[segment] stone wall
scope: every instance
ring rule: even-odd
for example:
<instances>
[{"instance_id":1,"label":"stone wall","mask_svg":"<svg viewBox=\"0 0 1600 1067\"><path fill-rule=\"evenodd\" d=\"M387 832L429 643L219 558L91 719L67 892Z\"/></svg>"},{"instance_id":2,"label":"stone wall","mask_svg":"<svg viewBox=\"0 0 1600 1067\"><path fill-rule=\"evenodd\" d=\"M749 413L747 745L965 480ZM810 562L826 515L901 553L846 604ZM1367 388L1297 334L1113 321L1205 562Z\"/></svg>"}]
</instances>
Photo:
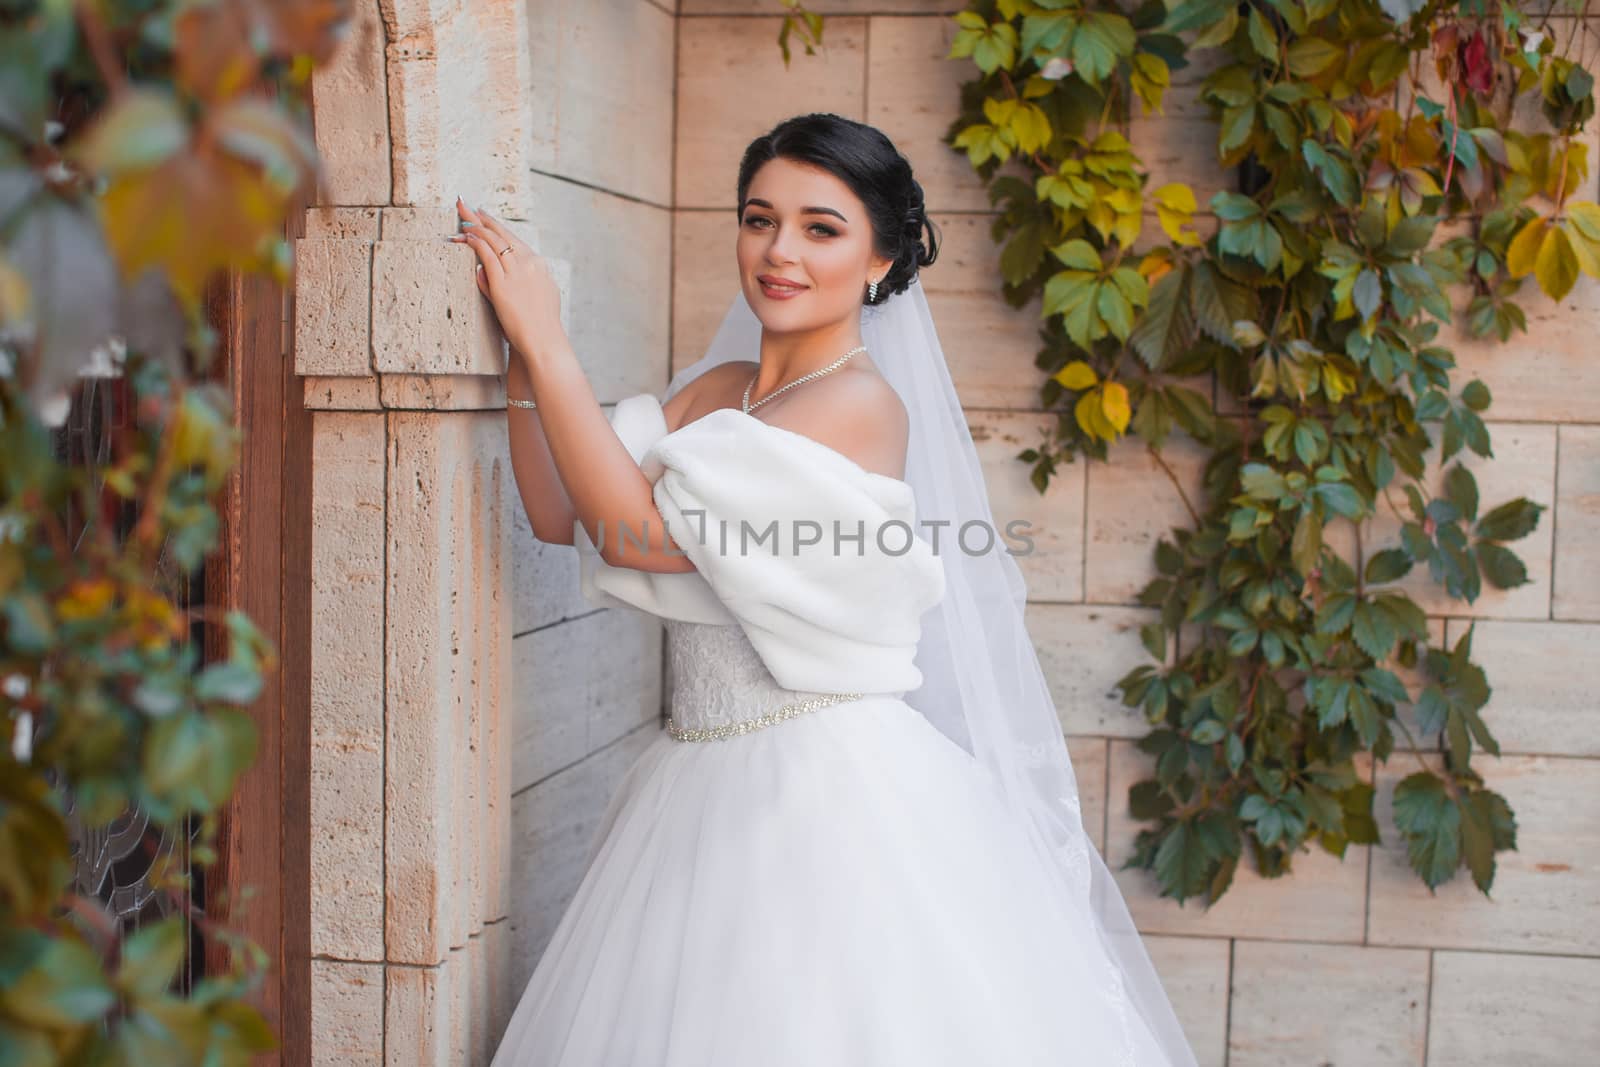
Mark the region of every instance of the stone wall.
<instances>
[{"instance_id":1,"label":"stone wall","mask_svg":"<svg viewBox=\"0 0 1600 1067\"><path fill-rule=\"evenodd\" d=\"M1133 443L1115 447L1109 464L1071 464L1041 498L1013 457L1051 423L1037 405L1035 307L1014 312L998 297L986 197L964 160L940 144L966 66L948 61L951 0L812 0L828 17L825 53L781 66L775 0L487 0L385 0L363 7L353 39L313 87L326 182L297 249L296 359L314 415L313 952L315 1062L347 1064L481 1064L577 886L596 822L622 773L661 727L661 625L632 612L591 609L579 596L574 552L533 540L505 456L501 345L471 280L471 251L439 240L454 229L454 195L513 220L559 270L571 337L603 404L666 386L670 372L700 356L733 291L734 174L747 140L799 109L832 110L882 126L912 158L946 243L924 280L986 467L997 514L1033 520L1040 550L1024 560L1031 626L1068 733L1090 831L1115 869L1132 845L1126 787L1140 775L1140 721L1111 694L1114 681L1142 659L1134 594L1151 573L1151 548L1184 511L1165 477ZM1600 322L1600 288L1586 279L1562 305L1530 300L1531 334L1506 347L1461 343L1461 361L1493 388L1497 459L1480 473L1486 502L1524 493L1552 510L1519 547L1535 583L1467 606L1418 589L1443 640L1478 619L1475 647L1496 690L1488 715L1507 754L1481 767L1518 810L1522 850L1503 856L1493 903L1459 880L1429 897L1393 845L1300 857L1292 877L1270 884L1247 872L1210 913L1157 899L1147 875L1122 873L1122 884L1203 1064L1520 1064L1577 1062L1600 1037L1591 997L1600 977L1600 743L1583 730L1600 670L1584 653L1600 633L1600 373L1583 340ZM1159 181L1187 180L1205 197L1227 180L1210 161L1212 134L1185 70L1162 116L1131 131ZM1203 453L1178 440L1166 457L1192 487ZM1385 827L1398 763L1374 769Z\"/></svg>"},{"instance_id":2,"label":"stone wall","mask_svg":"<svg viewBox=\"0 0 1600 1067\"><path fill-rule=\"evenodd\" d=\"M1350 849L1343 862L1319 850L1301 854L1290 877L1272 883L1242 869L1231 891L1209 912L1158 898L1144 872L1122 872L1118 878L1203 1065L1565 1065L1588 1060L1599 1037L1600 929L1600 743L1584 724L1596 717L1600 659L1583 653L1600 641L1600 363L1590 339L1600 330L1600 284L1585 278L1563 303L1529 296L1530 333L1504 346L1456 339L1463 369L1491 386L1495 460L1475 465L1487 506L1521 494L1550 507L1533 535L1517 544L1533 583L1464 605L1417 581L1411 588L1433 617L1436 637L1453 642L1476 620L1474 647L1495 691L1486 716L1506 755L1474 763L1518 812L1520 851L1502 854L1492 902L1463 875L1431 896L1408 868L1389 816L1393 783L1410 771L1400 755L1376 769L1383 846ZM744 144L798 109L832 110L882 127L910 157L947 243L923 279L986 469L996 515L1029 517L1042 531L1035 555L1021 559L1029 588L1029 622L1067 731L1090 829L1114 871L1129 854L1138 825L1127 813L1127 788L1146 773L1135 745L1143 720L1116 700L1114 682L1145 659L1137 628L1150 617L1134 596L1151 575L1154 541L1186 516L1170 483L1135 441L1113 447L1110 462L1064 466L1041 498L1014 457L1051 424L1037 404L1036 306L1015 312L999 298L987 200L964 158L940 144L971 64L945 61L953 31L950 0L816 0L807 7L828 14L825 56L797 55L785 72L775 42L779 21L767 0L682 0L680 16L673 359L680 368L701 354L733 291L734 173ZM1204 201L1229 179L1213 162L1214 131L1194 91L1204 69L1179 71L1162 117L1136 121L1130 135L1160 182L1187 181ZM1195 493L1203 452L1177 438L1166 456ZM1576 29L1570 18L1554 26L1563 38ZM1600 138L1591 138L1590 159L1600 165Z\"/></svg>"}]
</instances>

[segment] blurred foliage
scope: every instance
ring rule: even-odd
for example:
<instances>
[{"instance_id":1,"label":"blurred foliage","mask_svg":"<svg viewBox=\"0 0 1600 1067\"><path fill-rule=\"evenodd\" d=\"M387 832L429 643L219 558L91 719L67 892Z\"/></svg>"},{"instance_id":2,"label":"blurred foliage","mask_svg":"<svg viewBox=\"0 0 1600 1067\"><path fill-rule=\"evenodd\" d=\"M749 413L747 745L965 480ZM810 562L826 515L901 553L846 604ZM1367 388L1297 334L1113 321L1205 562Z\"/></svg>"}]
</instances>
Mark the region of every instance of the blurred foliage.
<instances>
[{"instance_id":1,"label":"blurred foliage","mask_svg":"<svg viewBox=\"0 0 1600 1067\"><path fill-rule=\"evenodd\" d=\"M227 391L206 379L214 343L202 306L207 284L220 271L266 272L287 283L286 213L318 169L301 95L313 67L330 57L348 19L347 4L333 0L131 0L0 0L0 715L8 741L0 751L0 1064L9 1067L55 1064L244 1064L276 1040L250 998L268 962L261 949L189 907L189 871L160 871L157 883L182 913L126 935L97 901L74 893L65 792L85 828L104 826L134 805L160 827L201 820L194 862L213 862L217 818L255 754L256 730L245 709L257 698L273 649L243 615L184 605L174 589L217 545L219 519L212 502L231 474L238 445ZM51 435L84 372L123 379L132 407L101 466L61 458ZM188 922L233 951L230 971L175 988L187 954ZM203 664L191 635L206 626L225 636L226 658Z\"/></svg>"},{"instance_id":2,"label":"blurred foliage","mask_svg":"<svg viewBox=\"0 0 1600 1067\"><path fill-rule=\"evenodd\" d=\"M822 46L822 37L825 24L823 17L807 9L802 0L777 0L785 10L777 39L785 66L789 66L792 56L789 42L792 36L798 35L807 56L816 55L816 49Z\"/></svg>"},{"instance_id":3,"label":"blurred foliage","mask_svg":"<svg viewBox=\"0 0 1600 1067\"><path fill-rule=\"evenodd\" d=\"M1280 876L1312 841L1333 854L1380 840L1365 753L1384 763L1400 743L1417 769L1397 784L1393 817L1415 871L1432 890L1464 868L1488 895L1499 851L1516 848L1515 817L1473 766L1474 751L1500 752L1481 713L1491 689L1471 655L1471 627L1449 648L1431 648L1424 612L1402 580L1418 567L1456 599L1527 583L1525 565L1507 545L1534 530L1544 507L1523 498L1483 508L1469 457L1491 458L1486 385L1459 381L1444 325L1503 342L1526 327L1518 297L1527 278L1556 300L1600 268L1600 207L1575 195L1592 189L1586 132L1594 112L1593 80L1585 63L1596 28L1561 5L1407 0L1153 0L1134 6L1076 0L979 0L957 15L952 55L977 67L945 141L965 155L989 188L1005 298L1017 308L1039 298L1043 406L1061 413L1041 446L1020 453L1041 493L1058 466L1132 438L1173 484L1190 518L1156 549L1157 576L1137 598L1159 614L1141 633L1155 664L1132 669L1118 687L1153 727L1138 747L1155 759L1155 776L1130 788L1131 811L1146 823L1128 866L1153 870L1164 895L1213 902L1227 890L1246 846L1262 875ZM1175 73L1197 61L1196 101L1215 122L1215 168L1239 179L1205 205L1184 182L1148 188L1150 173L1130 137L1136 116L1161 113ZM1179 430L1205 452L1203 502L1191 501L1162 451Z\"/></svg>"}]
</instances>

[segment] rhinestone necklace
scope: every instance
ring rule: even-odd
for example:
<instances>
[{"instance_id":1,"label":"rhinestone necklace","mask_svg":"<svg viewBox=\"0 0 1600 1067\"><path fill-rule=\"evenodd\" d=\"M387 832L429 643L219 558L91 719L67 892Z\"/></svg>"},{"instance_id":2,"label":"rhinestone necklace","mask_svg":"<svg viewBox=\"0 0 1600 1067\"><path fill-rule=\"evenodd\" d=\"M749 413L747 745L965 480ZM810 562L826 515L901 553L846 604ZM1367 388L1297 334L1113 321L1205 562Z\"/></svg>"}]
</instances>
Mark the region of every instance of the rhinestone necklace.
<instances>
[{"instance_id":1,"label":"rhinestone necklace","mask_svg":"<svg viewBox=\"0 0 1600 1067\"><path fill-rule=\"evenodd\" d=\"M841 366L853 356L866 351L866 346L857 346L827 366L806 374L779 388L752 404L750 400L750 392L759 377L759 373L751 379L744 391L742 403L743 411L746 414L785 391L798 385L832 371Z\"/></svg>"}]
</instances>

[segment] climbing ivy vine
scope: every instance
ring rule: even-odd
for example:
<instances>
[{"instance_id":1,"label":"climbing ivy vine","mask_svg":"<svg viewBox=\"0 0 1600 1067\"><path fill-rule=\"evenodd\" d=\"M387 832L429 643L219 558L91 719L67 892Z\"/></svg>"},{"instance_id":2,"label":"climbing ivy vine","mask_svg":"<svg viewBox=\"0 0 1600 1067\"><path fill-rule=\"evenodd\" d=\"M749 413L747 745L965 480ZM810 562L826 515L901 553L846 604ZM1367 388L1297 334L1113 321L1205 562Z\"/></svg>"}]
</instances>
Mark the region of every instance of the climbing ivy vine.
<instances>
[{"instance_id":1,"label":"climbing ivy vine","mask_svg":"<svg viewBox=\"0 0 1600 1067\"><path fill-rule=\"evenodd\" d=\"M1466 869L1481 892L1492 888L1498 852L1516 848L1516 819L1504 797L1486 786L1474 757L1500 752L1482 712L1491 688L1472 656L1472 627L1448 648L1432 645L1423 610L1402 582L1415 569L1463 601L1529 581L1510 544L1534 531L1544 507L1525 498L1484 505L1468 457L1491 458L1488 387L1462 377L1450 346L1454 331L1504 342L1523 329L1526 280L1558 299L1600 268L1600 207L1576 195L1590 185L1585 131L1595 108L1583 6L1403 0L1154 0L1136 7L1078 0L980 0L959 13L951 55L976 67L945 141L964 154L989 188L1004 297L1018 309L1038 298L1042 403L1060 414L1046 442L1019 455L1042 493L1060 464L1134 437L1169 475L1189 515L1155 550L1156 575L1137 596L1157 616L1140 631L1150 657L1118 683L1125 704L1142 709L1151 728L1137 746L1154 759L1154 777L1131 786L1128 801L1142 828L1127 867L1153 870L1164 896L1213 902L1226 892L1247 849L1262 875L1280 876L1310 843L1334 854L1381 839L1362 755L1415 765L1396 787L1393 818L1414 870L1431 889ZM1202 206L1187 183L1152 184L1129 134L1134 120L1162 112L1176 70L1204 62L1197 96L1215 122L1215 166L1234 178ZM1191 500L1164 453L1179 431L1204 449L1203 500Z\"/></svg>"}]
</instances>

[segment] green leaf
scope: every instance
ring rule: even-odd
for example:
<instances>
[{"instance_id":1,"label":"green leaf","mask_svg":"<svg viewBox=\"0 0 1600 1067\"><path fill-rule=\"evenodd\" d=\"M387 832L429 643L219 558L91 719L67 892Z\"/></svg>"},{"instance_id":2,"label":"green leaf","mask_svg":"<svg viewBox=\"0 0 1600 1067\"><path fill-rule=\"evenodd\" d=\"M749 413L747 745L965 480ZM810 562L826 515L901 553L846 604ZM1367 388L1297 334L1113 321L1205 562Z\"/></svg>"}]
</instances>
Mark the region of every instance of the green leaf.
<instances>
[{"instance_id":1,"label":"green leaf","mask_svg":"<svg viewBox=\"0 0 1600 1067\"><path fill-rule=\"evenodd\" d=\"M1293 41L1288 48L1288 68L1296 77L1309 78L1321 73L1336 62L1344 57L1344 49L1324 39L1312 37L1302 37Z\"/></svg>"},{"instance_id":2,"label":"green leaf","mask_svg":"<svg viewBox=\"0 0 1600 1067\"><path fill-rule=\"evenodd\" d=\"M1081 238L1074 238L1052 247L1050 251L1064 266L1072 270L1090 272L1097 274L1102 270L1103 264L1099 252L1087 241Z\"/></svg>"},{"instance_id":3,"label":"green leaf","mask_svg":"<svg viewBox=\"0 0 1600 1067\"><path fill-rule=\"evenodd\" d=\"M1445 495L1467 521L1476 520L1479 499L1476 480L1469 470L1455 463L1445 475Z\"/></svg>"},{"instance_id":4,"label":"green leaf","mask_svg":"<svg viewBox=\"0 0 1600 1067\"><path fill-rule=\"evenodd\" d=\"M97 1021L115 1005L116 996L102 972L99 958L86 944L69 935L58 935L50 938L35 960L33 966L12 984L0 990L0 1007L13 1018L24 1023L47 1028L64 1028Z\"/></svg>"},{"instance_id":5,"label":"green leaf","mask_svg":"<svg viewBox=\"0 0 1600 1067\"><path fill-rule=\"evenodd\" d=\"M1371 584L1380 584L1395 581L1409 573L1413 564L1410 554L1403 549L1395 548L1381 551L1375 554L1368 560L1365 570L1365 581Z\"/></svg>"},{"instance_id":6,"label":"green leaf","mask_svg":"<svg viewBox=\"0 0 1600 1067\"><path fill-rule=\"evenodd\" d=\"M1478 537L1493 541L1512 541L1524 537L1536 527L1544 506L1532 502L1524 498L1517 498L1490 511L1479 520L1475 531Z\"/></svg>"},{"instance_id":7,"label":"green leaf","mask_svg":"<svg viewBox=\"0 0 1600 1067\"><path fill-rule=\"evenodd\" d=\"M1036 222L1026 224L1018 229L1001 253L1000 263L1002 277L1008 285L1019 286L1032 277L1041 265L1049 236L1044 225Z\"/></svg>"},{"instance_id":8,"label":"green leaf","mask_svg":"<svg viewBox=\"0 0 1600 1067\"><path fill-rule=\"evenodd\" d=\"M239 705L247 705L255 701L262 690L263 680L260 672L237 662L217 662L209 665L201 671L195 682L196 698L205 703L222 702Z\"/></svg>"},{"instance_id":9,"label":"green leaf","mask_svg":"<svg viewBox=\"0 0 1600 1067\"><path fill-rule=\"evenodd\" d=\"M1129 343L1151 370L1160 370L1193 345L1196 332L1195 318L1191 310L1188 288L1191 269L1186 263L1162 275L1151 290L1147 310L1138 320L1129 336Z\"/></svg>"},{"instance_id":10,"label":"green leaf","mask_svg":"<svg viewBox=\"0 0 1600 1067\"><path fill-rule=\"evenodd\" d=\"M1361 602L1356 606L1352 622L1352 636L1358 646L1374 660L1382 660L1388 657L1398 637L1392 620L1381 606L1372 602Z\"/></svg>"},{"instance_id":11,"label":"green leaf","mask_svg":"<svg viewBox=\"0 0 1600 1067\"><path fill-rule=\"evenodd\" d=\"M1278 49L1279 43L1277 33L1267 21L1260 8L1252 6L1249 11L1248 24L1248 35L1253 48L1260 57L1274 63L1278 60Z\"/></svg>"},{"instance_id":12,"label":"green leaf","mask_svg":"<svg viewBox=\"0 0 1600 1067\"><path fill-rule=\"evenodd\" d=\"M1398 782L1394 797L1395 822L1406 839L1409 862L1430 888L1435 888L1452 877L1460 862L1460 810L1447 793L1443 782L1430 772L1417 772Z\"/></svg>"},{"instance_id":13,"label":"green leaf","mask_svg":"<svg viewBox=\"0 0 1600 1067\"><path fill-rule=\"evenodd\" d=\"M147 999L156 997L166 991L186 958L187 944L182 917L173 916L139 929L123 943L117 981L118 987L136 998Z\"/></svg>"},{"instance_id":14,"label":"green leaf","mask_svg":"<svg viewBox=\"0 0 1600 1067\"><path fill-rule=\"evenodd\" d=\"M1314 510L1308 508L1302 511L1293 535L1291 552L1293 563L1301 575L1309 575L1316 566L1320 557L1323 540L1323 529L1322 520Z\"/></svg>"},{"instance_id":15,"label":"green leaf","mask_svg":"<svg viewBox=\"0 0 1600 1067\"><path fill-rule=\"evenodd\" d=\"M1515 553L1501 545L1486 541L1479 541L1475 546L1475 553L1484 577L1490 584L1500 589L1512 589L1530 582L1525 564Z\"/></svg>"}]
</instances>

